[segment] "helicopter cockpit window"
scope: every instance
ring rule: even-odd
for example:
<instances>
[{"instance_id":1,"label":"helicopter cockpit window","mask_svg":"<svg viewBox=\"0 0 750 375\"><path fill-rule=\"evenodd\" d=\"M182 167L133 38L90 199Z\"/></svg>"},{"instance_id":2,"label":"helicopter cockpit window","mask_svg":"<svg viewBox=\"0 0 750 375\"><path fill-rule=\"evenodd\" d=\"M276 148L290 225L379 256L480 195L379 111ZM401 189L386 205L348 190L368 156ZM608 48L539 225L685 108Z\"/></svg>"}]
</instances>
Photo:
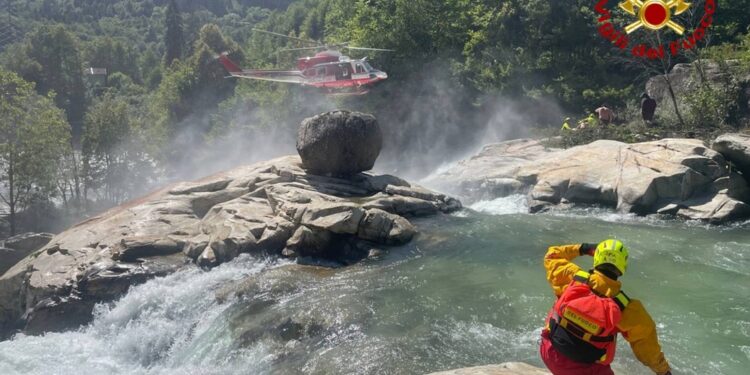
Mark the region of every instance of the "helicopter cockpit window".
<instances>
[{"instance_id":1,"label":"helicopter cockpit window","mask_svg":"<svg viewBox=\"0 0 750 375\"><path fill-rule=\"evenodd\" d=\"M363 63L365 67L365 69L369 72L376 70L366 61L363 62Z\"/></svg>"},{"instance_id":2,"label":"helicopter cockpit window","mask_svg":"<svg viewBox=\"0 0 750 375\"><path fill-rule=\"evenodd\" d=\"M362 63L357 63L356 66L356 70L357 74L364 74L367 72L365 68Z\"/></svg>"}]
</instances>

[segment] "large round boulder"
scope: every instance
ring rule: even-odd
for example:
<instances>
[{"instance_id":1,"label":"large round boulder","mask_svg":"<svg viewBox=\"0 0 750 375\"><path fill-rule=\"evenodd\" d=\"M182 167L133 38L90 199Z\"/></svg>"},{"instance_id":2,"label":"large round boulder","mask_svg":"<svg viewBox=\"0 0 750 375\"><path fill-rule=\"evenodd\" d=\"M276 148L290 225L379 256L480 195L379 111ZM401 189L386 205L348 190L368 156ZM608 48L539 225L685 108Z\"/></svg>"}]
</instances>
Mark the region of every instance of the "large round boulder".
<instances>
[{"instance_id":1,"label":"large round boulder","mask_svg":"<svg viewBox=\"0 0 750 375\"><path fill-rule=\"evenodd\" d=\"M382 146L382 133L375 117L368 114L340 110L321 114L304 120L299 128L296 147L302 160L304 168L310 173L322 175L343 176L354 174L372 169L379 154Z\"/></svg>"}]
</instances>

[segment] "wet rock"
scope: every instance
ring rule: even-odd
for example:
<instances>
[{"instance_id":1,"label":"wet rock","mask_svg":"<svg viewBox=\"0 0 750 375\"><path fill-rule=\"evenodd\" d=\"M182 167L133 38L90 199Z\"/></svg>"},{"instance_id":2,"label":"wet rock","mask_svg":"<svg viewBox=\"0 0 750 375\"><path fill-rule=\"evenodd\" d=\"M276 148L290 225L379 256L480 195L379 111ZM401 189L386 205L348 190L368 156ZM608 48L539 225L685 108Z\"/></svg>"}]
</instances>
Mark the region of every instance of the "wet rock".
<instances>
[{"instance_id":1,"label":"wet rock","mask_svg":"<svg viewBox=\"0 0 750 375\"><path fill-rule=\"evenodd\" d=\"M72 294L64 297L54 296L39 301L23 318L25 322L24 328L24 332L32 335L41 334L52 331L62 331L78 325L84 324L92 318L92 310L94 305L94 301L88 301L74 294Z\"/></svg>"},{"instance_id":2,"label":"wet rock","mask_svg":"<svg viewBox=\"0 0 750 375\"><path fill-rule=\"evenodd\" d=\"M326 113L304 120L299 129L297 140L297 149L301 157L305 169L314 174L339 176L354 174L372 169L382 147L382 134L375 117L363 113L344 111L336 111Z\"/></svg>"},{"instance_id":3,"label":"wet rock","mask_svg":"<svg viewBox=\"0 0 750 375\"><path fill-rule=\"evenodd\" d=\"M410 241L416 233L416 231L409 221L402 217L379 209L369 209L359 228L358 235L359 238L377 243L381 243L391 245L397 245L406 243Z\"/></svg>"},{"instance_id":4,"label":"wet rock","mask_svg":"<svg viewBox=\"0 0 750 375\"><path fill-rule=\"evenodd\" d=\"M290 258L298 258L299 256L299 254L294 249L288 248L284 248L286 249L283 249L281 254L283 257Z\"/></svg>"},{"instance_id":5,"label":"wet rock","mask_svg":"<svg viewBox=\"0 0 750 375\"><path fill-rule=\"evenodd\" d=\"M215 266L219 264L219 259L216 254L213 248L207 246L195 262L200 266L206 268L210 268Z\"/></svg>"},{"instance_id":6,"label":"wet rock","mask_svg":"<svg viewBox=\"0 0 750 375\"><path fill-rule=\"evenodd\" d=\"M374 248L370 248L367 253L367 258L370 259L377 259L385 255L387 253L386 252L380 249Z\"/></svg>"}]
</instances>

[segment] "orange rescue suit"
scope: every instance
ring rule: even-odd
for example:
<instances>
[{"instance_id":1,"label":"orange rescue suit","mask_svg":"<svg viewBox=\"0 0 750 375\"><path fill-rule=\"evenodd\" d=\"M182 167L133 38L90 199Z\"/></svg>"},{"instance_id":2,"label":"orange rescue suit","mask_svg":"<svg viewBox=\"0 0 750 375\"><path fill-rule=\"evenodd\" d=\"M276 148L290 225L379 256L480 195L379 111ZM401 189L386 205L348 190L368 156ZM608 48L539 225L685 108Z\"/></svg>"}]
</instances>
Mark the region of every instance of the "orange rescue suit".
<instances>
[{"instance_id":1,"label":"orange rescue suit","mask_svg":"<svg viewBox=\"0 0 750 375\"><path fill-rule=\"evenodd\" d=\"M622 310L620 318L616 325L617 329L629 343L637 359L650 368L657 374L664 374L670 371L670 367L663 354L657 336L655 324L641 302L635 299L631 299L627 307ZM583 270L571 261L580 255L581 244L576 245L554 246L550 247L544 259L547 279L558 299L568 287L573 285L574 275ZM608 277L595 270L590 276L588 283L591 290L604 297L613 298L620 293L621 283ZM607 358L608 363L614 358Z\"/></svg>"}]
</instances>

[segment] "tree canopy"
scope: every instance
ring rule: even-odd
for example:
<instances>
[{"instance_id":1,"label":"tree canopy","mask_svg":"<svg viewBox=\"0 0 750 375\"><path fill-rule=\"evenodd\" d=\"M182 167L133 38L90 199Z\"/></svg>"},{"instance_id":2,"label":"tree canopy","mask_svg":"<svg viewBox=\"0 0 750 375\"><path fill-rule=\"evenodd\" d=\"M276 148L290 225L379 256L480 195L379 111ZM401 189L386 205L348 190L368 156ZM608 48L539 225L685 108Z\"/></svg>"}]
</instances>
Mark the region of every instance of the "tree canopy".
<instances>
[{"instance_id":1,"label":"tree canopy","mask_svg":"<svg viewBox=\"0 0 750 375\"><path fill-rule=\"evenodd\" d=\"M160 179L176 178L205 156L220 160L226 144L245 138L251 143L268 134L294 134L294 127L305 117L339 107L376 114L389 138L385 147L420 166L444 162L480 142L559 128L563 117L582 115L606 102L626 119L634 113L646 80L680 63L702 59L731 60L750 67L750 0L717 0L716 23L697 51L651 65L632 60L599 35L593 1L580 0L554 1L529 0L129 0L10 0L6 9L0 9L0 30L14 30L0 42L0 64L5 84L17 87L12 100L2 103L5 118L19 118L30 134L52 127L39 141L62 154L57 160L43 152L44 172L58 180L54 183L37 177L41 170L37 161L29 161L30 171L12 182L49 200L87 212L100 201L113 205L133 197ZM215 57L224 52L247 68L293 69L296 60L315 51L283 51L310 45L298 41L252 31L259 29L322 43L393 49L390 53L343 51L355 58L366 57L390 76L365 96L332 99L306 87L230 79ZM676 113L685 127L707 122L736 128L743 125L735 97L707 89L674 103ZM28 155L6 139L3 160L17 162ZM692 1L697 13L705 1ZM14 197L19 208L29 201ZM33 107L36 113L20 113Z\"/></svg>"}]
</instances>

